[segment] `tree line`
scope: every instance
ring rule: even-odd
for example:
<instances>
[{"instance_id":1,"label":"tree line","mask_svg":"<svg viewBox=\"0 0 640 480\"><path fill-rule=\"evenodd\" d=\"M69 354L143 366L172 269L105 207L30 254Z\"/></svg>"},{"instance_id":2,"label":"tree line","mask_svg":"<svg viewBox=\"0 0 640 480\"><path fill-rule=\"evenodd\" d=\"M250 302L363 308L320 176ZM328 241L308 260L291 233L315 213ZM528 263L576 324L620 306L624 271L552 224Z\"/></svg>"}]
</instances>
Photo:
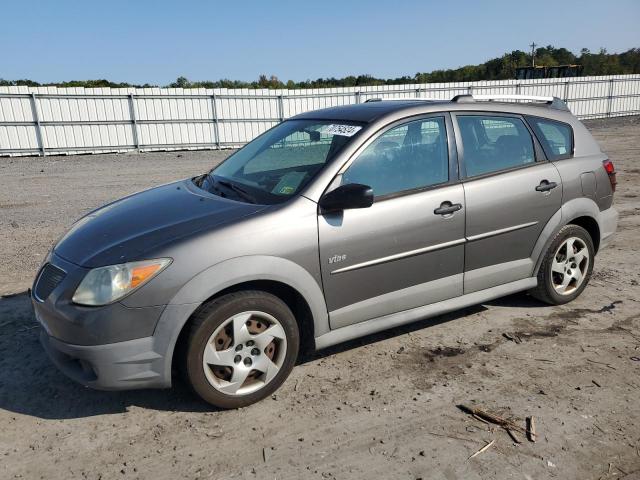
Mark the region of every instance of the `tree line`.
<instances>
[{"instance_id":1,"label":"tree line","mask_svg":"<svg viewBox=\"0 0 640 480\"><path fill-rule=\"evenodd\" d=\"M366 86L420 83L435 83L511 79L515 77L516 68L531 65L531 54L520 50L515 50L477 65L469 65L453 69L444 69L423 73L419 72L414 75L383 79L368 75L349 76L341 78L334 77L300 81L289 80L284 82L274 75L260 75L258 79L250 82L237 80L223 79L215 81L192 81L182 76L164 87L183 88L252 88L287 89ZM564 48L556 48L550 45L535 49L535 59L536 65L552 66L574 64L583 65L583 75L589 76L594 75L635 74L640 73L640 48L633 48L621 53L609 53L603 48L593 54L589 49L583 48L578 55ZM98 88L102 87L121 88L134 87L143 88L159 86L150 84L132 84L124 82L116 83L105 79L93 80L76 80L63 82L43 83L27 79L13 80L4 80L0 77L0 86L48 86Z\"/></svg>"}]
</instances>

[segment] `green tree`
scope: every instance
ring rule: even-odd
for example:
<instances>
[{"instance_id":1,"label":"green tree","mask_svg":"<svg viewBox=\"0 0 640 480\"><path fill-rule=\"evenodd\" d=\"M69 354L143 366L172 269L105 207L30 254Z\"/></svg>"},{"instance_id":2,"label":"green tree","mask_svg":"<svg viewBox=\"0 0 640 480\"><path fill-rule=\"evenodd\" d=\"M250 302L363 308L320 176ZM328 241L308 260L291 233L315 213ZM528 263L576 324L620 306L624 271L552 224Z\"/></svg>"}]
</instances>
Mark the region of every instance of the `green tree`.
<instances>
[{"instance_id":1,"label":"green tree","mask_svg":"<svg viewBox=\"0 0 640 480\"><path fill-rule=\"evenodd\" d=\"M189 88L192 86L188 79L183 76L181 76L176 79L176 81L170 84L169 87L174 88Z\"/></svg>"},{"instance_id":2,"label":"green tree","mask_svg":"<svg viewBox=\"0 0 640 480\"><path fill-rule=\"evenodd\" d=\"M477 65L468 65L457 68L427 72L418 72L411 76L402 76L385 79L366 74L360 75L351 75L341 78L330 77L326 78L309 79L297 82L290 80L284 83L276 76L263 74L255 81L250 82L228 79L197 81L191 81L182 75L167 86L177 88L253 88L280 89L366 86L463 81L494 80L514 78L516 68L530 65L531 61L530 54L520 50L515 50ZM548 46L536 48L536 64L547 66L574 64L583 65L583 75L640 74L640 48L634 48L622 53L609 53L603 48L595 54L584 47L577 56L567 49ZM43 84L27 79L12 80L0 79L0 86L49 86L94 88L103 87L150 87L155 85L136 85L122 82L118 83L104 79L90 80L76 80Z\"/></svg>"}]
</instances>

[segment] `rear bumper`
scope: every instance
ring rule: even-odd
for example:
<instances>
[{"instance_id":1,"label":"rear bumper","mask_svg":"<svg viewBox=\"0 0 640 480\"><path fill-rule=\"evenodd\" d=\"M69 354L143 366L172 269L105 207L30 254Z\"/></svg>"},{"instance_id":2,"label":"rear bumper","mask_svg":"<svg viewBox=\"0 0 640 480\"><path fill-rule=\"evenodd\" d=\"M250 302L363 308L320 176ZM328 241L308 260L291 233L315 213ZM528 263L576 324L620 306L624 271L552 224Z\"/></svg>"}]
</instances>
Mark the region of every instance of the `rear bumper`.
<instances>
[{"instance_id":1,"label":"rear bumper","mask_svg":"<svg viewBox=\"0 0 640 480\"><path fill-rule=\"evenodd\" d=\"M104 390L116 390L146 388L164 388L170 386L170 378L165 373L165 360L163 356L154 350L154 337L148 337L111 344L92 346L84 346L68 344L49 336L43 328L40 336L40 340L45 350L53 362L62 372L73 380L88 387Z\"/></svg>"},{"instance_id":2,"label":"rear bumper","mask_svg":"<svg viewBox=\"0 0 640 480\"><path fill-rule=\"evenodd\" d=\"M600 212L599 224L600 228L600 249L609 245L614 236L617 229L618 219L618 213L616 209L612 207Z\"/></svg>"}]
</instances>

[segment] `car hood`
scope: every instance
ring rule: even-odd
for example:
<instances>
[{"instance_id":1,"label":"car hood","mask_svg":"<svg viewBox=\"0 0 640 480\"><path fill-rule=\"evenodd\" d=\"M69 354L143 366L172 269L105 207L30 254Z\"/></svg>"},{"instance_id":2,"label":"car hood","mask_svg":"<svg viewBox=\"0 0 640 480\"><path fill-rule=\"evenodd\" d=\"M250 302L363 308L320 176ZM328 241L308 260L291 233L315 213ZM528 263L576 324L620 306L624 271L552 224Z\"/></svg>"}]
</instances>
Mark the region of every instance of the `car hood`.
<instances>
[{"instance_id":1,"label":"car hood","mask_svg":"<svg viewBox=\"0 0 640 480\"><path fill-rule=\"evenodd\" d=\"M65 259L80 266L93 267L108 265L143 259L148 252L181 238L237 220L267 207L264 206L238 202L208 194L194 186L191 180L184 180L137 193L114 202L92 212L81 219L63 236L54 249L55 253Z\"/></svg>"}]
</instances>

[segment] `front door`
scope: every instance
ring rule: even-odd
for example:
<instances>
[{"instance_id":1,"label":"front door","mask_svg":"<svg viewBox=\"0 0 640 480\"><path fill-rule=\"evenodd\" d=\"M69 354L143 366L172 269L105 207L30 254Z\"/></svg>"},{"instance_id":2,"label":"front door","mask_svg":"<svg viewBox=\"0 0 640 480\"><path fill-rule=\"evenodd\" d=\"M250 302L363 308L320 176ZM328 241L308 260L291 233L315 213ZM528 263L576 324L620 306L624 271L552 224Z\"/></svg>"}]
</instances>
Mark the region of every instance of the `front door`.
<instances>
[{"instance_id":1,"label":"front door","mask_svg":"<svg viewBox=\"0 0 640 480\"><path fill-rule=\"evenodd\" d=\"M466 233L464 294L532 276L534 260L530 258L535 244L546 224L561 206L562 194L561 178L555 166L543 158L542 151L521 117L508 115L459 113L454 115L462 144L460 149L466 207Z\"/></svg>"},{"instance_id":2,"label":"front door","mask_svg":"<svg viewBox=\"0 0 640 480\"><path fill-rule=\"evenodd\" d=\"M449 142L450 120L443 115L426 117L407 123L392 126L367 144L333 184L361 183L371 186L376 198L371 208L347 210L337 213L319 214L318 219L320 254L323 285L332 329L461 295L463 286L465 207L463 187L453 177L449 162Z\"/></svg>"}]
</instances>

